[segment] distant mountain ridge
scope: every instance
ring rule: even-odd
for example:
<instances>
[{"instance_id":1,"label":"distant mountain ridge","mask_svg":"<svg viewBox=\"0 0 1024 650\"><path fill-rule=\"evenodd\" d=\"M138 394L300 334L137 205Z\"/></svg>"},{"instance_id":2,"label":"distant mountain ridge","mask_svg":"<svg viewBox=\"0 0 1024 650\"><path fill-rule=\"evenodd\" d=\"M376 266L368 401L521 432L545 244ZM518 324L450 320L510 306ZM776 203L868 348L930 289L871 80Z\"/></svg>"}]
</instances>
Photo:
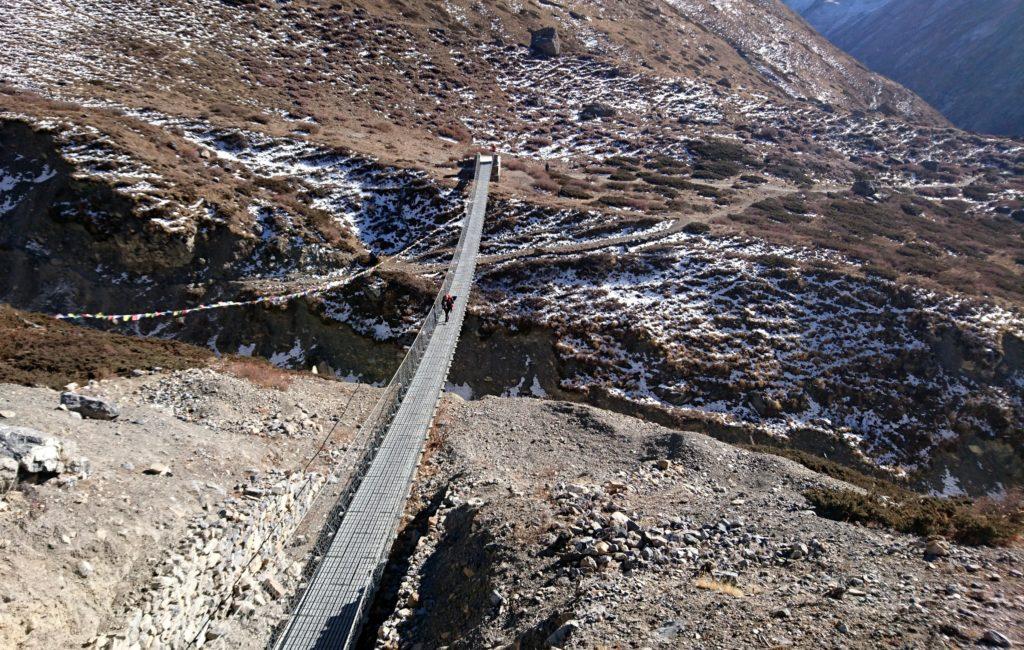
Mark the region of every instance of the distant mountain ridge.
<instances>
[{"instance_id":1,"label":"distant mountain ridge","mask_svg":"<svg viewBox=\"0 0 1024 650\"><path fill-rule=\"evenodd\" d=\"M873 70L890 77L916 92L960 127L982 132L1018 136L1024 135L1024 23L1024 0L784 0L787 4L830 40Z\"/></svg>"}]
</instances>

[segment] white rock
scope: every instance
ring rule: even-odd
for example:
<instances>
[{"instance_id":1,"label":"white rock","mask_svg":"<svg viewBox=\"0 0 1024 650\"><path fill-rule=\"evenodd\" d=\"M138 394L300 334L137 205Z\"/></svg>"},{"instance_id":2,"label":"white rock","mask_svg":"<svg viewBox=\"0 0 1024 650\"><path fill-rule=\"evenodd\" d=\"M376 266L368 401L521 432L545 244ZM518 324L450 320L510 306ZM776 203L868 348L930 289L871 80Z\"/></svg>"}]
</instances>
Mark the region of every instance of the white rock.
<instances>
[{"instance_id":1,"label":"white rock","mask_svg":"<svg viewBox=\"0 0 1024 650\"><path fill-rule=\"evenodd\" d=\"M76 567L76 571L80 576L84 578L88 578L94 572L94 568L92 564L85 560L81 560Z\"/></svg>"}]
</instances>

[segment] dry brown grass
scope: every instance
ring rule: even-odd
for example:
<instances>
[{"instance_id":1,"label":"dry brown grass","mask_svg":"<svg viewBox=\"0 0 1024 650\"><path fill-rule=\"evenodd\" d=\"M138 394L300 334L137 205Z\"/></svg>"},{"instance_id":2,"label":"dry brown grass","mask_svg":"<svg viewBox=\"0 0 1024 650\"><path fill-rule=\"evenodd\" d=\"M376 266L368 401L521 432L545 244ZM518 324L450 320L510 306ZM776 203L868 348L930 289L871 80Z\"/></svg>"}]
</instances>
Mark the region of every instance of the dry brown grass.
<instances>
[{"instance_id":1,"label":"dry brown grass","mask_svg":"<svg viewBox=\"0 0 1024 650\"><path fill-rule=\"evenodd\" d=\"M466 127L460 123L456 122L441 126L438 130L438 135L462 143L468 143L472 142L472 135Z\"/></svg>"},{"instance_id":2,"label":"dry brown grass","mask_svg":"<svg viewBox=\"0 0 1024 650\"><path fill-rule=\"evenodd\" d=\"M1024 266L1015 261L1024 242L1020 227L1005 216L973 216L955 202L935 201L907 194L897 194L882 202L868 203L847 195L827 195L811 193L804 199L771 199L758 202L743 212L729 215L722 222L747 235L761 237L780 244L835 249L863 261L875 274L940 290L951 290L985 298L1001 298L1020 305L1024 302ZM807 212L824 216L818 218L807 217Z\"/></svg>"},{"instance_id":3,"label":"dry brown grass","mask_svg":"<svg viewBox=\"0 0 1024 650\"><path fill-rule=\"evenodd\" d=\"M743 445L749 450L781 456L797 462L814 471L860 487L864 492L833 488L812 488L803 494L819 515L830 519L889 529L924 537L939 534L958 543L970 545L1004 546L1018 543L1024 530L1024 492L1019 488L1012 489L1000 498L985 497L974 500L967 498L941 498L921 494L880 474L874 475L863 473L875 471L869 467L854 468L795 449L757 445Z\"/></svg>"},{"instance_id":4,"label":"dry brown grass","mask_svg":"<svg viewBox=\"0 0 1024 650\"><path fill-rule=\"evenodd\" d=\"M28 385L44 385L57 389L72 381L83 383L89 380L130 374L131 370L158 367L168 369L181 369L206 365L212 356L209 350L174 341L124 336L76 325L39 314L20 311L0 304L0 382Z\"/></svg>"},{"instance_id":5,"label":"dry brown grass","mask_svg":"<svg viewBox=\"0 0 1024 650\"><path fill-rule=\"evenodd\" d=\"M218 369L237 378L244 379L258 386L283 391L289 387L294 377L294 373L275 367L263 359L236 357L222 361L218 366Z\"/></svg>"},{"instance_id":6,"label":"dry brown grass","mask_svg":"<svg viewBox=\"0 0 1024 650\"><path fill-rule=\"evenodd\" d=\"M745 595L744 591L737 586L732 584L716 580L707 576L703 576L696 579L694 585L699 588L712 591L739 598Z\"/></svg>"}]
</instances>

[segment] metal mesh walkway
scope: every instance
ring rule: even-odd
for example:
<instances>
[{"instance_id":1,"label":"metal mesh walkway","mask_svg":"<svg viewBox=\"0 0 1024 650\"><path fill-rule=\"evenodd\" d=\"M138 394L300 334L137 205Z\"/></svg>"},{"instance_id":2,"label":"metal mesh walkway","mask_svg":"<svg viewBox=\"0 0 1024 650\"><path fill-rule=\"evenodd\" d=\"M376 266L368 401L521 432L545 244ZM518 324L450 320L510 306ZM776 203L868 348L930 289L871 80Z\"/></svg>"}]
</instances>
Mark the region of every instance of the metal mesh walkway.
<instances>
[{"instance_id":1,"label":"metal mesh walkway","mask_svg":"<svg viewBox=\"0 0 1024 650\"><path fill-rule=\"evenodd\" d=\"M462 234L442 288L404 362L363 428L382 431L371 444L364 473L357 477L344 505L337 530L276 646L283 649L348 648L355 642L393 542L436 408L456 349L475 270L493 161L490 157L478 156ZM440 300L447 292L458 298L448 323L441 313Z\"/></svg>"}]
</instances>

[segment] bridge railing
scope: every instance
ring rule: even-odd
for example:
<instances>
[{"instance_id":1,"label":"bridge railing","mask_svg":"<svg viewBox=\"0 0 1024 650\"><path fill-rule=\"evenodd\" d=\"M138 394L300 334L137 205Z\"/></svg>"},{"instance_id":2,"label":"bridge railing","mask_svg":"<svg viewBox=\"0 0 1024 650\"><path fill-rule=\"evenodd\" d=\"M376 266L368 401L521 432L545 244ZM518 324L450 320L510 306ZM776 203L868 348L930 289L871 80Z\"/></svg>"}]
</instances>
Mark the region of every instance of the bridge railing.
<instances>
[{"instance_id":1,"label":"bridge railing","mask_svg":"<svg viewBox=\"0 0 1024 650\"><path fill-rule=\"evenodd\" d=\"M480 159L477 155L474 176L465 203L465 215L459 239L452 259L438 293L405 357L367 417L359 427L340 464L339 473L347 474L346 484L314 545L310 560L304 568L299 587L289 603L288 611L293 611L300 600L320 561L326 553L355 494L359 487L404 399L441 317L442 301L454 282L456 270L461 259L470 224L480 167ZM268 647L275 648L286 625L281 625L276 630Z\"/></svg>"}]
</instances>

